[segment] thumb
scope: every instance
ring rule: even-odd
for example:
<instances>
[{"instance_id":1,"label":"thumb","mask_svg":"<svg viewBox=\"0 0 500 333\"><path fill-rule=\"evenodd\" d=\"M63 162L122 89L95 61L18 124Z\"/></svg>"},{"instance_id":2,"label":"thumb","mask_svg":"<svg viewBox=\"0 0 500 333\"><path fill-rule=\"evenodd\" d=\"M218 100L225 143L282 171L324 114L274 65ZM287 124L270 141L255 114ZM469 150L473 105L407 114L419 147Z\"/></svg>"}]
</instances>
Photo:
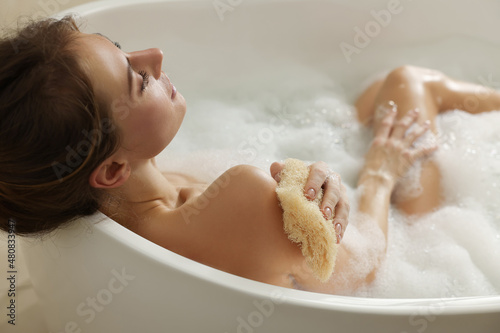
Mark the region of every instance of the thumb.
<instances>
[{"instance_id":1,"label":"thumb","mask_svg":"<svg viewBox=\"0 0 500 333\"><path fill-rule=\"evenodd\" d=\"M279 175L281 171L284 167L284 163L280 162L275 162L271 164L270 169L271 176L278 182L280 181L280 177Z\"/></svg>"}]
</instances>

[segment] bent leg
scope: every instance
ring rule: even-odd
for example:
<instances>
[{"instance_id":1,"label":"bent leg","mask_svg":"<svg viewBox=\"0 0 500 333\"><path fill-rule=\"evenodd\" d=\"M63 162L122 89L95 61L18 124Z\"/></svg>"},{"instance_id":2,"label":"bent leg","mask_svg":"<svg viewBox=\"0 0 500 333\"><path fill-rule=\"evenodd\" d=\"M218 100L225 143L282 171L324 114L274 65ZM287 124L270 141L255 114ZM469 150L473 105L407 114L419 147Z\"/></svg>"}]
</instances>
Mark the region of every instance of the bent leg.
<instances>
[{"instance_id":1,"label":"bent leg","mask_svg":"<svg viewBox=\"0 0 500 333\"><path fill-rule=\"evenodd\" d=\"M452 109L459 109L472 113L476 113L493 110L500 110L500 93L493 89L478 85L454 80L449 78L437 71L416 67L404 66L396 69L389 73L385 79L374 83L360 96L356 103L359 121L364 124L378 127L376 109L392 100L397 105L398 113L398 119L402 118L407 112L413 109L419 109L419 123L427 120L431 121L431 129L435 132L435 118L438 113ZM420 180L422 192L416 197L395 203L400 209L408 214L420 214L430 212L441 204L441 194L440 173L438 167L431 161L423 162Z\"/></svg>"},{"instance_id":2,"label":"bent leg","mask_svg":"<svg viewBox=\"0 0 500 333\"><path fill-rule=\"evenodd\" d=\"M495 110L500 110L500 92L494 89L480 85L461 81L450 78L438 71L422 68L410 66L402 66L392 71L384 80L380 80L374 83L364 91L358 99L355 104L358 111L358 118L360 122L366 125L372 125L375 108L383 101L382 95L388 96L392 98L400 108L411 101L422 97L429 98L433 108L436 108L438 113L454 109L462 110L473 114L483 112ZM410 83L412 87L405 86L406 81ZM408 93L412 96L411 100L407 100ZM400 92L404 96L398 96ZM401 110L400 111L407 112L407 110Z\"/></svg>"}]
</instances>

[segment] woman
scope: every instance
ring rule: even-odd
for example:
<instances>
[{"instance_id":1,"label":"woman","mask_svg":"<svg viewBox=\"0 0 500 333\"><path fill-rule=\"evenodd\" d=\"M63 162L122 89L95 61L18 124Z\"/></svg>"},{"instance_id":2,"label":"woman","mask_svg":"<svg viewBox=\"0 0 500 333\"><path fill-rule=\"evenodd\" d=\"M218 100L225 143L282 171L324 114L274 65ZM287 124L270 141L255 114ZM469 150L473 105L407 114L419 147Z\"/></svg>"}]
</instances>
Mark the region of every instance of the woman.
<instances>
[{"instance_id":1,"label":"woman","mask_svg":"<svg viewBox=\"0 0 500 333\"><path fill-rule=\"evenodd\" d=\"M92 214L98 209L132 231L176 253L221 270L252 279L276 285L332 293L337 293L373 280L377 265L347 281L343 273L356 270L356 259L341 243L334 276L325 284L318 283L306 265L299 247L288 240L283 231L282 212L275 191L282 163L271 164L270 174L251 166L242 165L232 168L211 184L204 184L189 176L180 174L163 174L156 166L154 158L170 143L180 126L186 110L185 100L161 70L162 52L157 49L126 53L104 36L82 34L71 17L60 20L47 20L32 24L15 35L0 42L0 204L1 227L6 231L8 218L15 218L17 234L35 234L52 230L78 216ZM481 101L477 111L486 111L500 107L500 95L488 89L452 80L440 73L411 67L402 67L393 71L383 80L372 85L357 102L360 121L374 127L375 135L359 179L362 190L359 199L359 211L367 216L372 226L387 236L387 219L392 193L399 179L414 162L426 158L436 149L436 145L414 146L414 142L433 126L436 115L480 89L490 93L489 98ZM348 223L349 205L340 177L331 173L323 162L311 164L309 178L303 193L312 200L322 188L326 191L320 207L327 220L332 218L340 243ZM410 214L424 214L439 205L439 173L433 162L424 162L421 178L423 192L417 197L397 202L395 206ZM375 107L381 105L388 111L374 118ZM385 247L377 255L377 261L383 257Z\"/></svg>"}]
</instances>

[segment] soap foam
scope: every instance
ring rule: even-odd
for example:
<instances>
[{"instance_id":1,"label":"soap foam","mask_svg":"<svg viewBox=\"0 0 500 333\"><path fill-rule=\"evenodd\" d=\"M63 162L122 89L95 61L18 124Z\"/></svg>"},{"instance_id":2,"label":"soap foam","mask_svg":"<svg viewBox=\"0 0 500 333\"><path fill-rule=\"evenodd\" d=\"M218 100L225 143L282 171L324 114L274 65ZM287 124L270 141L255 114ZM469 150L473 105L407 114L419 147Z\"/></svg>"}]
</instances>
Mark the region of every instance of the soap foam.
<instances>
[{"instance_id":1,"label":"soap foam","mask_svg":"<svg viewBox=\"0 0 500 333\"><path fill-rule=\"evenodd\" d=\"M500 292L500 208L497 202L500 197L500 112L494 112L472 115L459 111L452 111L439 116L437 122L439 148L433 158L442 170L442 182L445 202L438 210L418 219L405 216L392 207L390 213L387 255L373 284L357 291L355 295L375 297L442 297L492 295ZM358 216L355 187L372 135L371 131L357 124L355 110L344 97L330 88L333 84L329 86L310 87L306 91L292 87L244 97L227 98L224 102L205 100L190 100L185 122L174 141L158 159L163 169L190 173L205 181L211 181L230 167L239 164L251 164L267 170L272 162L292 157L306 161L324 161L341 176L352 205L350 223L342 240L357 256L359 265L354 274L370 269L377 259L376 251L384 241L374 232L368 237L362 225L368 221ZM364 257L368 248L373 249L372 254Z\"/></svg>"}]
</instances>

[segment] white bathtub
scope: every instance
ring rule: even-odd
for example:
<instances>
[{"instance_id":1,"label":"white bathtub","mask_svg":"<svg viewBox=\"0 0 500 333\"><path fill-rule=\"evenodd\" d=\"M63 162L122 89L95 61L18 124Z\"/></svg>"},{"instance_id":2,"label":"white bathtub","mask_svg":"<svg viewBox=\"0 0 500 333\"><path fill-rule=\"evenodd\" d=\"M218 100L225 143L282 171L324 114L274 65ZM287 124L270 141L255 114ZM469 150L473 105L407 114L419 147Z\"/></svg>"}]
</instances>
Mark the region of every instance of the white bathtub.
<instances>
[{"instance_id":1,"label":"white bathtub","mask_svg":"<svg viewBox=\"0 0 500 333\"><path fill-rule=\"evenodd\" d=\"M224 97L224 89L237 84L258 89L266 86L266 72L280 73L291 80L308 80L302 76L308 69L321 70L337 79L350 94L368 75L407 63L438 68L472 80L482 77L500 77L500 3L492 1L447 1L425 0L400 2L375 0L371 1L244 1L237 0L205 1L152 1L137 3L117 0L92 3L73 9L88 20L85 31L100 32L121 43L125 51L159 46L165 53L164 68L187 99L208 95ZM299 291L272 286L231 275L181 257L142 238L99 213L58 231L42 241L22 240L22 253L25 259L50 332L289 332L407 332L500 332L500 296L464 298L420 299L377 299L345 297ZM348 56L340 50L342 41L358 49ZM219 14L213 4L225 3L227 11ZM302 70L290 70L296 67L306 68Z\"/></svg>"}]
</instances>

